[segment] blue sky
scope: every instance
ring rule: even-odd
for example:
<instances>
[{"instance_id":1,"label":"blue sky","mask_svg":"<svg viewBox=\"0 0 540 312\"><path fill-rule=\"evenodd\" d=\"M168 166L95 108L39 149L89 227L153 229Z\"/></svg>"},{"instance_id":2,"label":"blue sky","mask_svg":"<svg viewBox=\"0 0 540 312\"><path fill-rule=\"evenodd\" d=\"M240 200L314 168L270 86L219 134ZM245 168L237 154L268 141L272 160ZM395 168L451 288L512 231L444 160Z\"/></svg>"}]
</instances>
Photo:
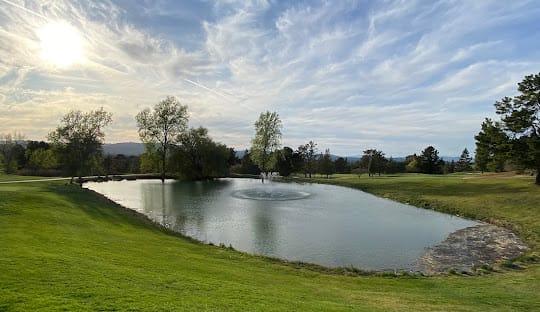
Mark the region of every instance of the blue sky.
<instances>
[{"instance_id":1,"label":"blue sky","mask_svg":"<svg viewBox=\"0 0 540 312\"><path fill-rule=\"evenodd\" d=\"M103 106L114 114L114 123L107 130L107 142L138 141L134 118L137 112L168 95L176 96L189 107L192 126L205 125L215 139L234 147L247 147L253 132L253 122L262 110L278 111L284 123L284 144L295 147L309 140L315 140L321 149L330 148L334 154L355 155L368 148L382 149L388 155L400 156L416 152L428 145L434 145L444 155L458 155L464 147L474 149L474 137L484 117L494 117L493 103L504 96L516 94L516 84L526 75L540 71L540 1L222 1L0 1L0 132L22 132L28 139L43 139L69 109L89 110ZM67 25L71 32L53 31L63 50L44 57L44 30L52 23ZM58 56L72 56L73 41L77 41L81 50L73 64L59 66Z\"/></svg>"}]
</instances>

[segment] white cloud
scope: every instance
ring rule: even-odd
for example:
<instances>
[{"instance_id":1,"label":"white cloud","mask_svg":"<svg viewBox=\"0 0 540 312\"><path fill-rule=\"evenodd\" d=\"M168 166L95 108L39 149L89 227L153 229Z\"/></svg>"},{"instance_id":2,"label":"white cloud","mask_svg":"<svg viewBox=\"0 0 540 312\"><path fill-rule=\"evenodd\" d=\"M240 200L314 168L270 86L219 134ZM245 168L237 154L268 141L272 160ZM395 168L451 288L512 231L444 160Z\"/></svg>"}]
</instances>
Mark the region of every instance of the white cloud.
<instances>
[{"instance_id":1,"label":"white cloud","mask_svg":"<svg viewBox=\"0 0 540 312\"><path fill-rule=\"evenodd\" d=\"M521 53L520 47L525 44L514 32L524 32L518 25L538 16L540 6L525 0L502 4L498 1L460 2L383 1L379 2L327 1L287 5L270 1L216 1L209 19L197 21L202 34L195 38L178 27L172 33L153 32L152 25L130 20L130 8L117 6L114 2L57 1L48 3L26 2L21 4L52 20L66 20L83 33L86 44L86 64L63 70L52 68L39 59L39 41L35 32L46 20L11 6L0 4L0 122L9 129L25 132L30 138L43 138L61 115L71 108L84 109L103 105L115 114L115 122L108 133L109 141L137 141L133 117L142 107L150 105L169 94L175 95L190 106L192 125L205 125L216 138L236 147L246 147L252 134L252 123L262 110L277 110L283 118L285 127L285 143L294 146L310 139L318 140L322 148L329 147L339 153L357 154L367 146L377 146L394 155L412 153L426 144L438 143L443 153L456 153L464 146L472 148L472 138L483 118L493 114L491 104L502 95L514 92L515 85L525 73L537 72L540 64L534 54ZM146 17L156 15L167 17L174 12L184 12L181 3L175 3L179 8L170 12L161 4L143 9ZM195 48L182 46L174 37L183 36L200 43Z\"/></svg>"}]
</instances>

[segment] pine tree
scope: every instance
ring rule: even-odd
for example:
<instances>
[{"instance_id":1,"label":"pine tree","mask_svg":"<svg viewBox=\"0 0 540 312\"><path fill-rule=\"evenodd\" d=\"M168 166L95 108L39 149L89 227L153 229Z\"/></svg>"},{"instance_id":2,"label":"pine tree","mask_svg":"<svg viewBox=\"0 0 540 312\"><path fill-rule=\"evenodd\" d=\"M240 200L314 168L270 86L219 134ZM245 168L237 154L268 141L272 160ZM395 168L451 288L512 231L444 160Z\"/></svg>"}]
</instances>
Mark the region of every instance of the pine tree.
<instances>
[{"instance_id":1,"label":"pine tree","mask_svg":"<svg viewBox=\"0 0 540 312\"><path fill-rule=\"evenodd\" d=\"M472 157L470 157L470 153L466 147L462 152L459 160L456 162L455 167L455 171L458 172L462 172L471 171L472 169Z\"/></svg>"},{"instance_id":2,"label":"pine tree","mask_svg":"<svg viewBox=\"0 0 540 312\"><path fill-rule=\"evenodd\" d=\"M481 127L481 131L475 136L476 144L475 165L477 170L483 171L493 171L498 172L503 171L505 162L508 158L509 142L509 137L502 129L501 123L494 122L490 119L486 118Z\"/></svg>"},{"instance_id":3,"label":"pine tree","mask_svg":"<svg viewBox=\"0 0 540 312\"><path fill-rule=\"evenodd\" d=\"M422 173L431 174L438 174L442 173L443 169L444 161L438 156L438 152L433 146L429 146L425 149L424 149L419 157L419 167Z\"/></svg>"}]
</instances>

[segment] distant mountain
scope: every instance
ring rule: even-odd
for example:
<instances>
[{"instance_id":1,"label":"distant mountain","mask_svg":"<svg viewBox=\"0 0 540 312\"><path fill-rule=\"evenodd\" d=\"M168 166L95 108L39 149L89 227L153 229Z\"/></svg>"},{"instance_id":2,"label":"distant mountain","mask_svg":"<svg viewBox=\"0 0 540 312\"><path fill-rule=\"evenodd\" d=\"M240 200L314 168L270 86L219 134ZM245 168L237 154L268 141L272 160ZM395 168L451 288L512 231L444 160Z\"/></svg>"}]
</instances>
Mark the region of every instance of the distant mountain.
<instances>
[{"instance_id":1,"label":"distant mountain","mask_svg":"<svg viewBox=\"0 0 540 312\"><path fill-rule=\"evenodd\" d=\"M103 148L104 150L104 154L116 155L117 154L123 154L127 156L136 156L141 155L144 151L144 143L126 142L127 143L122 143L104 144Z\"/></svg>"}]
</instances>

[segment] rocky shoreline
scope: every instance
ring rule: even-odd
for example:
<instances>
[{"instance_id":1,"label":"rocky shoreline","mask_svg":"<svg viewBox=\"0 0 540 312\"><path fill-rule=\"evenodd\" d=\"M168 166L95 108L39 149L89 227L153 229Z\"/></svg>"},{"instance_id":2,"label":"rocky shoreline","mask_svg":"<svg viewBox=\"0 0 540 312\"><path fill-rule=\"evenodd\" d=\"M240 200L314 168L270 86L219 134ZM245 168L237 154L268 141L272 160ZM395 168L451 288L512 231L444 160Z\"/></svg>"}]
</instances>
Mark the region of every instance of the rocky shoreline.
<instances>
[{"instance_id":1,"label":"rocky shoreline","mask_svg":"<svg viewBox=\"0 0 540 312\"><path fill-rule=\"evenodd\" d=\"M420 257L416 264L416 269L424 274L431 275L453 272L471 274L475 273L477 269L488 266L489 267L506 260L510 260L519 256L529 249L517 235L504 228L489 224L481 224L475 226L462 229L452 233L443 241L437 245L430 248Z\"/></svg>"}]
</instances>

